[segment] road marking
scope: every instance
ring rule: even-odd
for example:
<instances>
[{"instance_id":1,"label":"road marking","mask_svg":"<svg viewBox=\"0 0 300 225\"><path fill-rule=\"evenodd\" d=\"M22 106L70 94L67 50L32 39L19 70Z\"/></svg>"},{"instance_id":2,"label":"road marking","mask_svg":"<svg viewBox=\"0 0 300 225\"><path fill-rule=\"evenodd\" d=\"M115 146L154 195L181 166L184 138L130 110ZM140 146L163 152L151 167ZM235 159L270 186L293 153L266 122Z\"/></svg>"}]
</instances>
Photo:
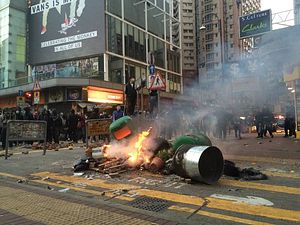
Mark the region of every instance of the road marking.
<instances>
[{"instance_id":1,"label":"road marking","mask_svg":"<svg viewBox=\"0 0 300 225\"><path fill-rule=\"evenodd\" d=\"M217 199L208 197L207 200L209 201L206 207L214 209L218 209L222 210L258 216L274 219L300 222L300 211L282 209L265 206L256 206L240 203L234 203L231 201ZM173 202L199 206L202 205L205 201L204 199L197 196L193 196L173 193L153 190L147 189L138 189L140 190L135 190L136 194L141 195L168 200ZM69 188L77 191L84 192L96 195L102 195L102 192L76 187L70 185L53 183L48 181L36 180L30 180L33 182L50 185L63 188ZM68 176L60 176L54 173L47 172L48 176L53 179L54 176L64 178L75 178ZM130 201L134 199L129 197L123 196L117 196L116 198L127 201ZM119 184L114 183L113 186L117 186ZM100 184L102 183L101 180L97 180ZM12 178L16 177L15 175L11 175ZM106 188L109 184L105 184ZM132 194L130 190L128 194ZM5 174L6 177L10 174ZM114 195L111 196L114 197Z\"/></svg>"},{"instance_id":2,"label":"road marking","mask_svg":"<svg viewBox=\"0 0 300 225\"><path fill-rule=\"evenodd\" d=\"M114 190L124 189L133 190L141 195L144 195L150 197L164 199L170 201L179 202L185 204L201 205L204 203L204 199L198 197L192 196L173 193L154 190L147 189L143 189L141 188L143 187L139 186L128 185L120 183L109 183L105 181L99 179L95 180L88 180L84 178L62 175L55 173L45 172L40 173L32 174L32 176L47 177L57 180L68 182L77 182L84 183L90 186L97 187L105 189Z\"/></svg>"},{"instance_id":3,"label":"road marking","mask_svg":"<svg viewBox=\"0 0 300 225\"><path fill-rule=\"evenodd\" d=\"M269 218L274 219L290 221L300 222L300 211L290 210L275 208L267 206L259 206L249 205L244 203L234 204L230 201L217 199L209 197L205 198L210 202L207 205L208 208L217 209L239 213L241 213L251 215L260 216Z\"/></svg>"},{"instance_id":4,"label":"road marking","mask_svg":"<svg viewBox=\"0 0 300 225\"><path fill-rule=\"evenodd\" d=\"M209 197L211 197L219 199L227 200L232 201L238 203L243 203L251 205L259 205L272 206L275 204L270 201L260 197L252 196L241 197L235 196L226 195L218 194L214 194Z\"/></svg>"},{"instance_id":5,"label":"road marking","mask_svg":"<svg viewBox=\"0 0 300 225\"><path fill-rule=\"evenodd\" d=\"M290 210L281 209L264 206L255 206L247 204L239 203L241 204L233 203L232 201L216 199L217 198L209 198L210 200L209 204L206 206L215 209L219 209L253 215L266 217L274 219L282 219L290 221L296 221L300 222L300 211ZM143 195L149 197L164 199L170 201L186 204L200 206L206 201L202 198L197 196L193 196L173 193L148 189L136 189L135 192L139 195ZM54 173L46 172L44 173L37 173L43 175L42 177L48 176L48 177L53 179L58 180L69 182L79 181L87 184L92 186L90 181L83 178L68 176L58 174ZM114 189L123 185L115 183L111 184L100 180L93 180L94 185L97 181L97 187L108 189ZM259 185L258 183L240 182L241 184L246 183ZM109 188L110 184L113 188ZM267 186L270 188L271 184ZM35 173L34 176L38 176Z\"/></svg>"},{"instance_id":6,"label":"road marking","mask_svg":"<svg viewBox=\"0 0 300 225\"><path fill-rule=\"evenodd\" d=\"M91 186L106 189L116 189L114 190L125 189L129 190L132 189L139 189L142 187L140 186L132 185L117 183L110 183L105 180L97 179L93 180L89 180L85 178L81 177L72 176L62 175L57 173L45 172L39 172L41 173L30 174L33 176L41 177L43 178L48 177L53 179L58 180L64 181L72 183L84 183Z\"/></svg>"},{"instance_id":7,"label":"road marking","mask_svg":"<svg viewBox=\"0 0 300 225\"><path fill-rule=\"evenodd\" d=\"M16 179L21 180L26 179L26 178L19 176L11 174L0 172L0 176L13 178Z\"/></svg>"},{"instance_id":8,"label":"road marking","mask_svg":"<svg viewBox=\"0 0 300 225\"><path fill-rule=\"evenodd\" d=\"M254 225L272 225L274 224L264 222L260 222L252 220L231 216L215 213L210 212L201 210L196 213L198 215L200 215L209 217L224 220L231 221L239 223ZM188 208L186 207L172 206L167 209L183 212L192 213L195 211L195 209Z\"/></svg>"},{"instance_id":9,"label":"road marking","mask_svg":"<svg viewBox=\"0 0 300 225\"><path fill-rule=\"evenodd\" d=\"M268 176L277 177L289 178L296 179L300 179L300 175L286 172L287 173L279 172L275 172L267 171L262 172Z\"/></svg>"},{"instance_id":10,"label":"road marking","mask_svg":"<svg viewBox=\"0 0 300 225\"><path fill-rule=\"evenodd\" d=\"M219 181L219 185L232 186L236 187L240 187L250 189L254 189L267 191L285 193L287 194L300 195L300 188L284 186L275 185L269 184L265 184L254 182L239 181L227 179L222 179L220 180Z\"/></svg>"}]
</instances>

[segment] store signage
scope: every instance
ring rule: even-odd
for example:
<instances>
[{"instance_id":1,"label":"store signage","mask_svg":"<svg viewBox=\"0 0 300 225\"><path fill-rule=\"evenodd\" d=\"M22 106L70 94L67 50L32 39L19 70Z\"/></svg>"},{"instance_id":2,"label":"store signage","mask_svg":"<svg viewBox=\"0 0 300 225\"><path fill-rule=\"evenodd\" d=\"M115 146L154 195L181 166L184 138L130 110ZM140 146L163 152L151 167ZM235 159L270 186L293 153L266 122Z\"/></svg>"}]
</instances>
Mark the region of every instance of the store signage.
<instances>
[{"instance_id":1,"label":"store signage","mask_svg":"<svg viewBox=\"0 0 300 225\"><path fill-rule=\"evenodd\" d=\"M255 13L243 16L241 16L239 20L240 22L240 38L246 38L256 36L271 31L272 27L272 16L270 8L269 10L262 11Z\"/></svg>"},{"instance_id":2,"label":"store signage","mask_svg":"<svg viewBox=\"0 0 300 225\"><path fill-rule=\"evenodd\" d=\"M81 98L82 96L81 89L79 88L67 88L67 100L70 101L77 101L83 99Z\"/></svg>"},{"instance_id":3,"label":"store signage","mask_svg":"<svg viewBox=\"0 0 300 225\"><path fill-rule=\"evenodd\" d=\"M105 13L104 0L31 0L31 4L28 10L29 36L29 64L34 65L59 61L101 54L105 51Z\"/></svg>"},{"instance_id":4,"label":"store signage","mask_svg":"<svg viewBox=\"0 0 300 225\"><path fill-rule=\"evenodd\" d=\"M34 92L34 104L40 104L40 93L41 92L38 91Z\"/></svg>"},{"instance_id":5,"label":"store signage","mask_svg":"<svg viewBox=\"0 0 300 225\"><path fill-rule=\"evenodd\" d=\"M89 87L87 93L88 91L88 100L89 102L102 103L108 103L119 104L123 104L124 99L123 94L123 92L121 91L109 89L105 89L92 87Z\"/></svg>"}]
</instances>

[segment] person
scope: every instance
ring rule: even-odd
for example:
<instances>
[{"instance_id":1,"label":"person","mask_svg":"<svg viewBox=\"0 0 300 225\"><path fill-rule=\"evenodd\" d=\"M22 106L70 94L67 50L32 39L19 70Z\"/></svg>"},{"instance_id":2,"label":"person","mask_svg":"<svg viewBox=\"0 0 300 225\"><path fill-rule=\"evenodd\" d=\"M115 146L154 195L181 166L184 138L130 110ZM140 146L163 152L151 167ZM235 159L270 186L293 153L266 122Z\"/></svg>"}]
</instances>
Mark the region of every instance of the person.
<instances>
[{"instance_id":1,"label":"person","mask_svg":"<svg viewBox=\"0 0 300 225\"><path fill-rule=\"evenodd\" d=\"M25 112L23 118L25 120L34 120L33 114L31 113L30 108L31 107L28 107L24 108Z\"/></svg>"},{"instance_id":2,"label":"person","mask_svg":"<svg viewBox=\"0 0 300 225\"><path fill-rule=\"evenodd\" d=\"M283 137L290 137L294 135L295 131L294 127L295 127L294 111L294 107L293 105L289 105L286 109L286 114L284 124L285 136Z\"/></svg>"},{"instance_id":3,"label":"person","mask_svg":"<svg viewBox=\"0 0 300 225\"><path fill-rule=\"evenodd\" d=\"M150 91L149 96L150 100L149 98L150 108L150 114L154 116L154 118L157 114L158 104L158 94L157 90L152 90L154 91Z\"/></svg>"},{"instance_id":4,"label":"person","mask_svg":"<svg viewBox=\"0 0 300 225\"><path fill-rule=\"evenodd\" d=\"M51 130L52 128L53 139L55 144L59 144L59 139L60 133L62 126L62 120L60 116L55 109L52 112L52 125Z\"/></svg>"},{"instance_id":5,"label":"person","mask_svg":"<svg viewBox=\"0 0 300 225\"><path fill-rule=\"evenodd\" d=\"M233 126L235 134L235 137L239 139L241 139L241 129L242 121L240 117L236 116L235 116L233 120Z\"/></svg>"},{"instance_id":6,"label":"person","mask_svg":"<svg viewBox=\"0 0 300 225\"><path fill-rule=\"evenodd\" d=\"M86 141L86 136L85 121L85 115L83 113L79 113L81 114L78 114L78 126L77 124L78 132L78 138L81 139L84 144Z\"/></svg>"},{"instance_id":7,"label":"person","mask_svg":"<svg viewBox=\"0 0 300 225\"><path fill-rule=\"evenodd\" d=\"M262 113L263 115L263 122L264 134L265 138L267 136L267 132L269 132L271 138L275 137L274 136L272 132L273 132L273 127L274 117L270 110L266 108L264 108Z\"/></svg>"},{"instance_id":8,"label":"person","mask_svg":"<svg viewBox=\"0 0 300 225\"><path fill-rule=\"evenodd\" d=\"M70 14L69 18L70 16L69 26L75 26L76 22L77 22L79 17L81 17L82 14L85 7L85 0L79 0L79 3L76 11L76 8L78 0L73 0L70 5ZM76 17L75 13L76 15L77 13L77 19Z\"/></svg>"},{"instance_id":9,"label":"person","mask_svg":"<svg viewBox=\"0 0 300 225\"><path fill-rule=\"evenodd\" d=\"M258 111L256 114L255 118L256 130L258 135L257 138L263 138L263 132L264 134L263 125L263 115L261 111Z\"/></svg>"},{"instance_id":10,"label":"person","mask_svg":"<svg viewBox=\"0 0 300 225\"><path fill-rule=\"evenodd\" d=\"M123 117L124 115L124 114L123 110L122 110L120 105L117 105L116 109L113 113L112 117L113 121L115 121Z\"/></svg>"},{"instance_id":11,"label":"person","mask_svg":"<svg viewBox=\"0 0 300 225\"><path fill-rule=\"evenodd\" d=\"M77 135L77 131L78 121L79 121L78 117L75 113L75 111L76 110L72 109L68 119L68 129L70 138L73 142L77 143L78 140Z\"/></svg>"},{"instance_id":12,"label":"person","mask_svg":"<svg viewBox=\"0 0 300 225\"><path fill-rule=\"evenodd\" d=\"M135 86L135 78L133 77L131 77L127 85L126 84L125 93L126 97L127 109L126 111L127 115L132 116L134 114L137 98L137 92Z\"/></svg>"},{"instance_id":13,"label":"person","mask_svg":"<svg viewBox=\"0 0 300 225\"><path fill-rule=\"evenodd\" d=\"M2 128L1 135L2 149L5 150L6 146L6 135L7 127L7 123L10 118L8 117L10 117L8 113L7 112L3 114Z\"/></svg>"}]
</instances>

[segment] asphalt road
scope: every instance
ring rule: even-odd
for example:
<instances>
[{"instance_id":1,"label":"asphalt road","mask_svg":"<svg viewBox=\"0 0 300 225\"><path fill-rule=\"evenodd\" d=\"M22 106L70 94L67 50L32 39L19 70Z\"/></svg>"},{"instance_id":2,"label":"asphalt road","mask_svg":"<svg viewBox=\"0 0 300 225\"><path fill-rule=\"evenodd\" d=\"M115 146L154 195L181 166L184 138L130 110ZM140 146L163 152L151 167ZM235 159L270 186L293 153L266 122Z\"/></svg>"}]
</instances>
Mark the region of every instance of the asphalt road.
<instances>
[{"instance_id":1,"label":"asphalt road","mask_svg":"<svg viewBox=\"0 0 300 225\"><path fill-rule=\"evenodd\" d=\"M23 221L33 225L33 222L45 224L91 224L99 219L99 213L107 215L100 224L129 224L146 224L150 222L154 224L175 224L180 223L189 224L300 224L300 176L299 145L297 141L277 137L269 143L269 139L257 140L250 135L241 140L231 139L225 142L215 142L223 151L225 158L234 160L241 168L248 167L253 167L261 170L269 176L269 180L259 181L246 181L236 180L223 176L216 185L207 185L199 183L188 183L175 176L164 176L143 171L129 171L116 178L111 178L95 172L87 172L81 176L74 176L72 170L72 164L84 154L84 150L78 147L73 150L48 151L45 157L40 151L31 152L26 155L17 152L7 160L0 158L0 222L2 215L12 215L8 218L19 218L11 221ZM22 193L27 197L29 192L36 201L44 207L43 202L49 202L48 206L51 210L41 211L26 211L26 201L32 201L13 192ZM86 204L84 210L76 211L76 205L71 209L65 209L67 214L56 214L55 208L60 212L62 203L54 199L60 199L71 204ZM13 202L20 197L25 204L8 206L8 202ZM69 211L75 212L79 219L71 216ZM287 150L280 151L284 145ZM124 215L131 216L125 218Z\"/></svg>"}]
</instances>

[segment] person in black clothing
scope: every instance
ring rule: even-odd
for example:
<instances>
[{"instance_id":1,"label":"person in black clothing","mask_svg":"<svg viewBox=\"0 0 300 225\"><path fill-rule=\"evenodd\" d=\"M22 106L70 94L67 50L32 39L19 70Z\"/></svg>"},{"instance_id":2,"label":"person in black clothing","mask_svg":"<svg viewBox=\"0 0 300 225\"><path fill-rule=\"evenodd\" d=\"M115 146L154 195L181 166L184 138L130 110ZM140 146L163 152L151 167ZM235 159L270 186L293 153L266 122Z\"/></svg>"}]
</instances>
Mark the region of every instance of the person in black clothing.
<instances>
[{"instance_id":1,"label":"person in black clothing","mask_svg":"<svg viewBox=\"0 0 300 225\"><path fill-rule=\"evenodd\" d=\"M25 107L27 108L24 108L25 112L23 118L25 120L34 120L33 114L31 112L29 107Z\"/></svg>"},{"instance_id":2,"label":"person in black clothing","mask_svg":"<svg viewBox=\"0 0 300 225\"><path fill-rule=\"evenodd\" d=\"M149 98L150 108L150 114L154 116L154 118L157 114L158 104L158 92L155 90L151 91L150 90L149 96L150 100Z\"/></svg>"},{"instance_id":3,"label":"person in black clothing","mask_svg":"<svg viewBox=\"0 0 300 225\"><path fill-rule=\"evenodd\" d=\"M134 114L135 107L137 99L137 92L135 86L135 78L133 77L131 77L128 84L126 86L125 92L126 96L127 110L126 114L130 116Z\"/></svg>"},{"instance_id":4,"label":"person in black clothing","mask_svg":"<svg viewBox=\"0 0 300 225\"><path fill-rule=\"evenodd\" d=\"M264 131L263 128L263 115L262 111L261 111L257 112L257 113L255 117L256 129L258 135L257 138L263 138Z\"/></svg>"},{"instance_id":5,"label":"person in black clothing","mask_svg":"<svg viewBox=\"0 0 300 225\"><path fill-rule=\"evenodd\" d=\"M273 127L274 117L270 110L266 108L264 108L262 113L263 115L263 124L264 136L266 137L268 131L272 139L274 136L272 132L273 132Z\"/></svg>"},{"instance_id":6,"label":"person in black clothing","mask_svg":"<svg viewBox=\"0 0 300 225\"><path fill-rule=\"evenodd\" d=\"M75 111L76 110L72 109L68 119L68 127L70 139L74 142L77 143L78 139L77 134L77 128L79 119L77 115L76 116Z\"/></svg>"},{"instance_id":7,"label":"person in black clothing","mask_svg":"<svg viewBox=\"0 0 300 225\"><path fill-rule=\"evenodd\" d=\"M62 120L56 110L53 110L52 113L52 128L51 126L53 137L54 143L59 144L59 139L60 133L62 126Z\"/></svg>"}]
</instances>

